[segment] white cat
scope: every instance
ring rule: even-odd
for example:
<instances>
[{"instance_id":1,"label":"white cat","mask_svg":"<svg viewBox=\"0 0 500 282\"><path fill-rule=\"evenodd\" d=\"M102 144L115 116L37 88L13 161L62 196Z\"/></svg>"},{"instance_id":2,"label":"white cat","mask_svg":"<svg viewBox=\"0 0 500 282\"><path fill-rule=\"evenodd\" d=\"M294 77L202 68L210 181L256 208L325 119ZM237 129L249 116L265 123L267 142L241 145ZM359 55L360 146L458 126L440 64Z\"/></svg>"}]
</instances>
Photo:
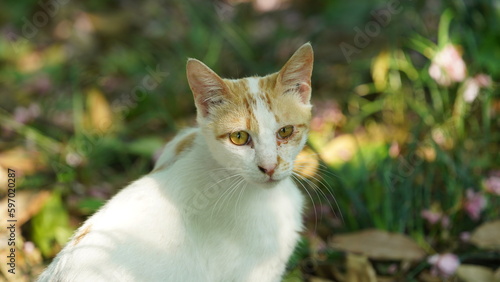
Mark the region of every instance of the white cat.
<instances>
[{"instance_id":1,"label":"white cat","mask_svg":"<svg viewBox=\"0 0 500 282\"><path fill-rule=\"evenodd\" d=\"M191 282L248 281L263 282L280 280L302 230L301 213L304 198L291 179L295 158L305 144L311 116L310 97L311 93L310 80L313 62L313 52L310 44L304 44L279 72L263 77L252 77L235 80L223 79L198 60L190 59L187 64L187 78L195 99L199 127L185 130L167 144L153 171L122 190L81 226L70 241L40 277L38 281L186 281Z\"/></svg>"}]
</instances>

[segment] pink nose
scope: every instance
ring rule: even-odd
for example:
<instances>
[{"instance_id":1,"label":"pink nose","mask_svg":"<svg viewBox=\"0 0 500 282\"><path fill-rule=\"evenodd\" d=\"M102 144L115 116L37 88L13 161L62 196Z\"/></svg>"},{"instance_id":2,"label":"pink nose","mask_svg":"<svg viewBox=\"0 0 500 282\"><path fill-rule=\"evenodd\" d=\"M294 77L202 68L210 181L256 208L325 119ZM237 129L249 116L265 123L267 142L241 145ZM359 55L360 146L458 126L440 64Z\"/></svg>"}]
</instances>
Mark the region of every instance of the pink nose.
<instances>
[{"instance_id":1,"label":"pink nose","mask_svg":"<svg viewBox=\"0 0 500 282\"><path fill-rule=\"evenodd\" d=\"M258 166L259 170L268 175L271 176L273 175L277 166L277 164L271 164L273 165L262 166Z\"/></svg>"}]
</instances>

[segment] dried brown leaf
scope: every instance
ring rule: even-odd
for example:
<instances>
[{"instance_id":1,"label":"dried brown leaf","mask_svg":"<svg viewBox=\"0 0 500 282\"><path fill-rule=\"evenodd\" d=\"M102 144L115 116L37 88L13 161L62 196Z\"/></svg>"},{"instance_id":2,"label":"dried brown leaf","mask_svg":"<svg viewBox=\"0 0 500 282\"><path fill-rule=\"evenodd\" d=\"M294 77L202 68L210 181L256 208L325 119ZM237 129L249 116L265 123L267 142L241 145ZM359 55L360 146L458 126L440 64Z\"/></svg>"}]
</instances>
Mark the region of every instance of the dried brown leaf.
<instances>
[{"instance_id":1,"label":"dried brown leaf","mask_svg":"<svg viewBox=\"0 0 500 282\"><path fill-rule=\"evenodd\" d=\"M333 282L332 280L319 277L310 277L309 280L309 282Z\"/></svg>"},{"instance_id":2,"label":"dried brown leaf","mask_svg":"<svg viewBox=\"0 0 500 282\"><path fill-rule=\"evenodd\" d=\"M486 222L478 227L474 230L471 236L470 242L479 247L485 249L496 250L500 250L500 220L496 220L494 221Z\"/></svg>"},{"instance_id":3,"label":"dried brown leaf","mask_svg":"<svg viewBox=\"0 0 500 282\"><path fill-rule=\"evenodd\" d=\"M17 190L15 195L16 213L15 213L17 221L18 226L22 225L38 213L43 206L50 195L50 191L38 191L40 192L29 191ZM6 207L8 198L4 198L0 204L1 207Z\"/></svg>"},{"instance_id":4,"label":"dried brown leaf","mask_svg":"<svg viewBox=\"0 0 500 282\"><path fill-rule=\"evenodd\" d=\"M496 282L500 282L500 266L499 269L498 267L494 273L493 281Z\"/></svg>"},{"instance_id":5,"label":"dried brown leaf","mask_svg":"<svg viewBox=\"0 0 500 282\"><path fill-rule=\"evenodd\" d=\"M467 282L490 282L494 281L494 271L486 267L475 265L473 265L461 264L457 270L457 275L462 281Z\"/></svg>"},{"instance_id":6,"label":"dried brown leaf","mask_svg":"<svg viewBox=\"0 0 500 282\"><path fill-rule=\"evenodd\" d=\"M373 259L388 260L403 260L414 261L421 260L426 254L423 249L416 244L412 239L404 235L396 233L390 233L386 231L372 229L359 232L339 235L335 236L330 240L329 245L333 248L344 251L361 254Z\"/></svg>"},{"instance_id":7,"label":"dried brown leaf","mask_svg":"<svg viewBox=\"0 0 500 282\"><path fill-rule=\"evenodd\" d=\"M429 282L443 282L443 279L435 275L431 274L430 270L425 270L421 272L418 277L418 281Z\"/></svg>"},{"instance_id":8,"label":"dried brown leaf","mask_svg":"<svg viewBox=\"0 0 500 282\"><path fill-rule=\"evenodd\" d=\"M30 174L34 172L39 169L43 168L44 164L41 159L39 152L35 151L28 151L21 146L19 146L4 152L0 153L0 166L6 169L13 169L24 174Z\"/></svg>"}]
</instances>

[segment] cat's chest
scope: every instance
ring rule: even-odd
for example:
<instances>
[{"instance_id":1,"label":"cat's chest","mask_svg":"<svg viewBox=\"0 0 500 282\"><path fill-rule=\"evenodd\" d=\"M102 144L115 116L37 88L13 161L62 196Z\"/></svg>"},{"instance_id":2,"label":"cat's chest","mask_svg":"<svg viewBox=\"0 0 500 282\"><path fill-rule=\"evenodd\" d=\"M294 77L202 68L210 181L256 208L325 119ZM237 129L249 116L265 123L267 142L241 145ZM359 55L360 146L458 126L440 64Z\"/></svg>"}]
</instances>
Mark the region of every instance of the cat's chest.
<instances>
[{"instance_id":1,"label":"cat's chest","mask_svg":"<svg viewBox=\"0 0 500 282\"><path fill-rule=\"evenodd\" d=\"M223 278L232 273L223 273L223 269L240 269L240 273L245 273L244 269L258 267L264 260L267 264L261 267L272 267L286 262L298 238L298 233L302 228L301 218L302 202L302 195L290 180L290 183L283 183L290 186L277 187L276 191L259 195L250 193L246 195L248 198L233 209L232 213L217 217L210 217L208 212L205 216L192 221L193 225L192 240L195 250L202 259L208 270L216 269Z\"/></svg>"}]
</instances>

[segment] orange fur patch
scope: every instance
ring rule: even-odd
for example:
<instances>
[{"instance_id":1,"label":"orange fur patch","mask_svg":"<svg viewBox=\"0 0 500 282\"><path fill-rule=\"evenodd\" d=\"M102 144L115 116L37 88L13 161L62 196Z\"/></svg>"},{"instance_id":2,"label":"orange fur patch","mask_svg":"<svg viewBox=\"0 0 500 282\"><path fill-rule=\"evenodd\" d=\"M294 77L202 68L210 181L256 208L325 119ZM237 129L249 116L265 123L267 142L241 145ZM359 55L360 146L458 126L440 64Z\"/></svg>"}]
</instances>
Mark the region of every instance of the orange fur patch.
<instances>
[{"instance_id":1,"label":"orange fur patch","mask_svg":"<svg viewBox=\"0 0 500 282\"><path fill-rule=\"evenodd\" d=\"M282 161L283 161L281 157L278 155L277 158L277 166L279 166Z\"/></svg>"},{"instance_id":2,"label":"orange fur patch","mask_svg":"<svg viewBox=\"0 0 500 282\"><path fill-rule=\"evenodd\" d=\"M193 144L196 133L194 132L190 134L189 134L179 141L175 148L175 155L177 156L184 151L189 148Z\"/></svg>"},{"instance_id":3,"label":"orange fur patch","mask_svg":"<svg viewBox=\"0 0 500 282\"><path fill-rule=\"evenodd\" d=\"M73 246L75 246L89 233L91 229L91 225L89 225L83 229L80 233L76 235L73 242Z\"/></svg>"},{"instance_id":4,"label":"orange fur patch","mask_svg":"<svg viewBox=\"0 0 500 282\"><path fill-rule=\"evenodd\" d=\"M151 173L155 173L160 171L163 170L169 166L173 163L174 163L174 161L170 161L170 162L163 163L163 164L156 168L152 171L151 172Z\"/></svg>"},{"instance_id":5,"label":"orange fur patch","mask_svg":"<svg viewBox=\"0 0 500 282\"><path fill-rule=\"evenodd\" d=\"M193 143L196 136L196 132L193 132L187 135L176 144L174 151L175 155L170 159L163 163L152 171L150 172L151 174L156 173L165 169L177 161L178 157L181 153L185 151L192 146Z\"/></svg>"},{"instance_id":6,"label":"orange fur patch","mask_svg":"<svg viewBox=\"0 0 500 282\"><path fill-rule=\"evenodd\" d=\"M221 140L226 138L228 133L240 130L248 131L252 135L259 134L259 126L253 110L257 103L257 99L261 100L274 115L277 123L283 126L288 125L299 125L304 126L309 123L311 116L310 106L304 104L301 100L300 94L295 91L290 91L286 92L284 87L277 83L278 73L274 73L263 77L258 77L258 82L259 92L255 94L250 92L250 87L247 79L230 80L226 79L222 79L226 85L228 92L226 97L228 101L214 109L212 121L209 126L212 128L216 137ZM306 131L302 127L297 131ZM296 138L291 138L288 142Z\"/></svg>"}]
</instances>

